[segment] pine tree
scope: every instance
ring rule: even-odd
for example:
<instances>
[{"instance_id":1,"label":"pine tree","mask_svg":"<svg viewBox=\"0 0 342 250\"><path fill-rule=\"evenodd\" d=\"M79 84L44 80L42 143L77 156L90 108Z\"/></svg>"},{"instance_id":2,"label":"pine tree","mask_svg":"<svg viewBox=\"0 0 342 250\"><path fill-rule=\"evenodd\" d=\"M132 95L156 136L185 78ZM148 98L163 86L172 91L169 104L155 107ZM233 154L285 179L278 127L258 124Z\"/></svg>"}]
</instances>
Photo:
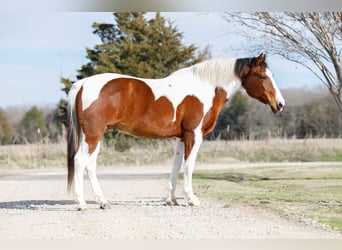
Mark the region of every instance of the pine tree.
<instances>
[{"instance_id":1,"label":"pine tree","mask_svg":"<svg viewBox=\"0 0 342 250\"><path fill-rule=\"evenodd\" d=\"M170 21L166 21L158 12L153 19L147 20L142 12L131 12L129 13L114 13L115 24L101 23L93 23L94 34L98 35L102 43L97 45L92 49L86 47L87 55L89 62L82 66L78 71L77 79L79 79L96 74L108 72L112 72L147 78L158 78L167 76L172 72L180 68L192 65L210 57L208 47L201 51L194 45L186 46L182 44L183 35ZM70 79L62 78L61 81L64 86L62 90L68 93L72 83Z\"/></svg>"}]
</instances>

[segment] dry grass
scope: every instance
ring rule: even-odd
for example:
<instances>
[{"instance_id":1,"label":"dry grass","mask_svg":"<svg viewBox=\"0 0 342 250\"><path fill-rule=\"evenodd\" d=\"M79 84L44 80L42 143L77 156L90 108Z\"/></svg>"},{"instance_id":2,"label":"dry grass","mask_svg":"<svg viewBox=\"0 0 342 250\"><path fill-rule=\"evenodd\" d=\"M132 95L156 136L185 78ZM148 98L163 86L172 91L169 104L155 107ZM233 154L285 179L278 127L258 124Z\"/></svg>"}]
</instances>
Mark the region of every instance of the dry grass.
<instances>
[{"instance_id":1,"label":"dry grass","mask_svg":"<svg viewBox=\"0 0 342 250\"><path fill-rule=\"evenodd\" d=\"M65 166L66 162L66 148L65 144L32 144L30 145L12 145L0 146L0 169L23 169L46 168L55 168Z\"/></svg>"},{"instance_id":2,"label":"dry grass","mask_svg":"<svg viewBox=\"0 0 342 250\"><path fill-rule=\"evenodd\" d=\"M306 140L273 140L251 141L205 141L202 146L198 156L198 162L203 164L208 163L217 163L219 164L237 162L286 162L297 161L301 162L308 161L342 161L342 139L310 139ZM16 145L0 146L0 169L13 169L17 168L22 169L45 168L64 168L66 165L66 146L64 142L59 144ZM123 152L117 152L112 148L102 147L98 160L99 167L131 165L130 166L171 164L173 154L174 144L174 140L151 140L153 141L140 142L127 151Z\"/></svg>"},{"instance_id":3,"label":"dry grass","mask_svg":"<svg viewBox=\"0 0 342 250\"><path fill-rule=\"evenodd\" d=\"M301 140L271 139L272 140L248 141L229 141L209 142L205 142L201 149L201 153L198 159L201 162L212 162L214 157L215 161L219 161L226 162L230 160L234 161L251 162L292 162L296 161L300 162L317 161L342 161L342 139L305 139Z\"/></svg>"}]
</instances>

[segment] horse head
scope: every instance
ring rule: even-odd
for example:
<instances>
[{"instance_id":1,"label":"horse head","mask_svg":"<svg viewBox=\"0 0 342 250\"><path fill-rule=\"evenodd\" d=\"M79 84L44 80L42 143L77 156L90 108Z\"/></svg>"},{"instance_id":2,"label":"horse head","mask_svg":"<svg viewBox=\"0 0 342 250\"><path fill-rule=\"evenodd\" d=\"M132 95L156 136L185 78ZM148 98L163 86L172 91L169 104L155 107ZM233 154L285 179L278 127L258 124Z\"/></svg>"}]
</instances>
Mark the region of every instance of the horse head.
<instances>
[{"instance_id":1,"label":"horse head","mask_svg":"<svg viewBox=\"0 0 342 250\"><path fill-rule=\"evenodd\" d=\"M285 106L285 101L280 91L276 84L272 74L265 61L266 59L265 54L260 54L257 58L252 58L249 62L244 64L240 71L240 77L242 81L242 85L248 94L250 96L256 99L265 104L269 105L274 113L283 111Z\"/></svg>"}]
</instances>

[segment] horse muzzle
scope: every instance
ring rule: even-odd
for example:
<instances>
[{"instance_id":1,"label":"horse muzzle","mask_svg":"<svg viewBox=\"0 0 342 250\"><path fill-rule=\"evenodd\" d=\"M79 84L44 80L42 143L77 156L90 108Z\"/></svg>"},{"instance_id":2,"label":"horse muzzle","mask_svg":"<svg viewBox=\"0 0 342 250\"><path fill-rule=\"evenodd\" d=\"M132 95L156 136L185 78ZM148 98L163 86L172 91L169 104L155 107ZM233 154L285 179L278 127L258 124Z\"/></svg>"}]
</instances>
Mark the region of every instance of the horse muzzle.
<instances>
[{"instance_id":1,"label":"horse muzzle","mask_svg":"<svg viewBox=\"0 0 342 250\"><path fill-rule=\"evenodd\" d=\"M273 113L281 112L283 111L285 107L285 103L281 102L277 102L276 105L270 105L271 109Z\"/></svg>"},{"instance_id":2,"label":"horse muzzle","mask_svg":"<svg viewBox=\"0 0 342 250\"><path fill-rule=\"evenodd\" d=\"M285 107L285 103L279 102L277 104L278 111L281 112L283 111Z\"/></svg>"}]
</instances>

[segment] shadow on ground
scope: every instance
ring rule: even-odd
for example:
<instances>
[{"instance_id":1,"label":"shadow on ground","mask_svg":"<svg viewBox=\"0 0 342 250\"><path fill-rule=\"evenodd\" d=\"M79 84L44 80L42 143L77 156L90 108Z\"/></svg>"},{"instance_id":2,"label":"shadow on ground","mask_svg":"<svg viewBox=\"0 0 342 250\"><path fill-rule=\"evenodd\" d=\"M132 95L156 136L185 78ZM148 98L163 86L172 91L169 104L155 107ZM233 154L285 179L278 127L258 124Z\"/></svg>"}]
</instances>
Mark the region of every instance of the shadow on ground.
<instances>
[{"instance_id":1,"label":"shadow on ground","mask_svg":"<svg viewBox=\"0 0 342 250\"><path fill-rule=\"evenodd\" d=\"M40 207L49 206L57 206L74 205L75 203L74 201L70 200L22 200L18 201L0 202L0 209L18 209L25 210L30 209L34 210Z\"/></svg>"},{"instance_id":2,"label":"shadow on ground","mask_svg":"<svg viewBox=\"0 0 342 250\"><path fill-rule=\"evenodd\" d=\"M0 202L0 209L26 210L47 210L45 211L54 210L75 210L77 205L75 201L71 200L19 200L21 201L16 201ZM165 199L158 197L144 197L146 198L141 198L129 200L114 200L110 201L110 208L114 208L116 206L136 207L147 206L166 206ZM88 205L94 208L98 208L99 204L94 201L86 201ZM178 197L177 200L182 202L175 207L184 207L188 204L181 204L185 201L183 197Z\"/></svg>"}]
</instances>

